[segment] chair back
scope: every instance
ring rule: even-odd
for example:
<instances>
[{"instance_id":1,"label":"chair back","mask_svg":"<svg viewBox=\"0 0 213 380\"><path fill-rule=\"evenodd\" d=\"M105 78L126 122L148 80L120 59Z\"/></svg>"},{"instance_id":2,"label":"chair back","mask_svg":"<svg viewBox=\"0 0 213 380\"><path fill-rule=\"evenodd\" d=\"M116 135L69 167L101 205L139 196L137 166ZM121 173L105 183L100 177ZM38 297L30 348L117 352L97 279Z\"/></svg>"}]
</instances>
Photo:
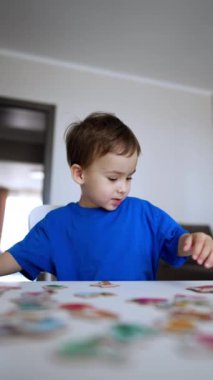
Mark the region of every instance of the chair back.
<instances>
[{"instance_id":1,"label":"chair back","mask_svg":"<svg viewBox=\"0 0 213 380\"><path fill-rule=\"evenodd\" d=\"M42 206L35 207L30 213L28 219L28 223L29 229L31 229L41 220L45 217L47 213L61 206L49 205L40 205ZM37 281L50 281L57 280L55 276L54 276L50 273L44 272L40 272L40 273L37 278Z\"/></svg>"},{"instance_id":2,"label":"chair back","mask_svg":"<svg viewBox=\"0 0 213 380\"><path fill-rule=\"evenodd\" d=\"M47 205L42 205L34 208L30 213L28 219L28 223L29 229L31 229L41 220L45 217L47 213L59 207L60 206L50 205L45 204Z\"/></svg>"}]
</instances>

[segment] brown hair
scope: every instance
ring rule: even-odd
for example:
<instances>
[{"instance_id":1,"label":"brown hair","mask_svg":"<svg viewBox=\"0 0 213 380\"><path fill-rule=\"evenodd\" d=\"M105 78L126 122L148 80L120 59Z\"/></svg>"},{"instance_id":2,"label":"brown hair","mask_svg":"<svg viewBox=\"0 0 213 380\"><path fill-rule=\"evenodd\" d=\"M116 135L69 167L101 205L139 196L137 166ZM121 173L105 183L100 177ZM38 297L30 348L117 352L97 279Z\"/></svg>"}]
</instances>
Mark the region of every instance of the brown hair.
<instances>
[{"instance_id":1,"label":"brown hair","mask_svg":"<svg viewBox=\"0 0 213 380\"><path fill-rule=\"evenodd\" d=\"M110 152L120 155L126 155L131 156L136 151L139 156L141 150L139 142L132 131L119 119L114 114L99 112L89 114L83 121L72 123L65 132L66 149L67 155L67 160L70 166L74 164L78 164L85 168L89 166L94 160L94 159L102 156Z\"/></svg>"}]
</instances>

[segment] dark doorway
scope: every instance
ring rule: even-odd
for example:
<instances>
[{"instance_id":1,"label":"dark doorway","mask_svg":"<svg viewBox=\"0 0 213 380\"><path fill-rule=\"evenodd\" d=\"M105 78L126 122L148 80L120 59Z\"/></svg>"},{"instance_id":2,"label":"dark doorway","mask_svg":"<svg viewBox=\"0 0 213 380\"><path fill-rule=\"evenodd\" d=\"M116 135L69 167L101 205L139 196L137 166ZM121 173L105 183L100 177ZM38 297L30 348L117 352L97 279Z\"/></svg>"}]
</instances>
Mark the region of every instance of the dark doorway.
<instances>
[{"instance_id":1,"label":"dark doorway","mask_svg":"<svg viewBox=\"0 0 213 380\"><path fill-rule=\"evenodd\" d=\"M40 198L40 202L46 204L50 202L50 183L54 126L55 109L55 105L27 101L0 97L0 249L3 250L1 246L2 238L2 232L6 215L7 207L6 207L8 199L16 197L20 206L26 195L26 200L25 204L36 195ZM20 209L19 221L24 213ZM15 233L14 229L10 234ZM32 202L32 208L35 206ZM37 181L33 180L37 177Z\"/></svg>"},{"instance_id":2,"label":"dark doorway","mask_svg":"<svg viewBox=\"0 0 213 380\"><path fill-rule=\"evenodd\" d=\"M43 199L43 203L48 203L50 194L50 177L51 171L52 149L54 126L55 106L53 105L25 101L5 98L0 98L0 161L4 160L5 161L27 163L42 164L44 168Z\"/></svg>"}]
</instances>

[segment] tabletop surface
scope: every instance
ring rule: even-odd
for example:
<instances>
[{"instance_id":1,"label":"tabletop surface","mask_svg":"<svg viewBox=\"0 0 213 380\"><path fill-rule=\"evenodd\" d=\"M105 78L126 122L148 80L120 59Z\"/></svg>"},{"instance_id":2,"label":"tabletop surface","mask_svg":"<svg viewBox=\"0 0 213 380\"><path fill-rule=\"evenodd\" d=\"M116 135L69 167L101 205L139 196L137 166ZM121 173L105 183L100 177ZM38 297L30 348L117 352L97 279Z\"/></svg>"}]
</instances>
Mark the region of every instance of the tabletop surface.
<instances>
[{"instance_id":1,"label":"tabletop surface","mask_svg":"<svg viewBox=\"0 0 213 380\"><path fill-rule=\"evenodd\" d=\"M197 281L163 282L38 282L0 283L0 377L5 380L32 380L36 379L55 380L66 379L95 380L114 379L118 380L133 379L163 379L212 380L213 362L213 282Z\"/></svg>"}]
</instances>

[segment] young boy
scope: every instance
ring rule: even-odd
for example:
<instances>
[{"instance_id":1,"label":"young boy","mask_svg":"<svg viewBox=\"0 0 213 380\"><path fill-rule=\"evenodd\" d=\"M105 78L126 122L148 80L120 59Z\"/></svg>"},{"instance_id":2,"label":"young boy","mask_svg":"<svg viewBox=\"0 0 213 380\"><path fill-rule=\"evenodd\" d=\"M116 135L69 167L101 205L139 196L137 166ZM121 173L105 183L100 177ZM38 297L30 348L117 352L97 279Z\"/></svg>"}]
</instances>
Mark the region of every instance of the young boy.
<instances>
[{"instance_id":1,"label":"young boy","mask_svg":"<svg viewBox=\"0 0 213 380\"><path fill-rule=\"evenodd\" d=\"M141 149L138 141L132 131L115 116L111 114L93 113L81 122L73 124L66 132L66 139L67 157L73 179L81 188L81 196L78 203L70 203L51 212L31 230L25 238L0 256L0 276L20 271L24 271L30 279L35 279L41 271L50 272L59 280L85 280L89 281L104 280L155 280L160 257L176 268L184 263L189 252L196 261L208 268L213 267L213 241L211 237L202 233L189 234L180 226L165 212L146 201L128 196L130 190L132 176L136 170L137 162Z\"/></svg>"}]
</instances>

